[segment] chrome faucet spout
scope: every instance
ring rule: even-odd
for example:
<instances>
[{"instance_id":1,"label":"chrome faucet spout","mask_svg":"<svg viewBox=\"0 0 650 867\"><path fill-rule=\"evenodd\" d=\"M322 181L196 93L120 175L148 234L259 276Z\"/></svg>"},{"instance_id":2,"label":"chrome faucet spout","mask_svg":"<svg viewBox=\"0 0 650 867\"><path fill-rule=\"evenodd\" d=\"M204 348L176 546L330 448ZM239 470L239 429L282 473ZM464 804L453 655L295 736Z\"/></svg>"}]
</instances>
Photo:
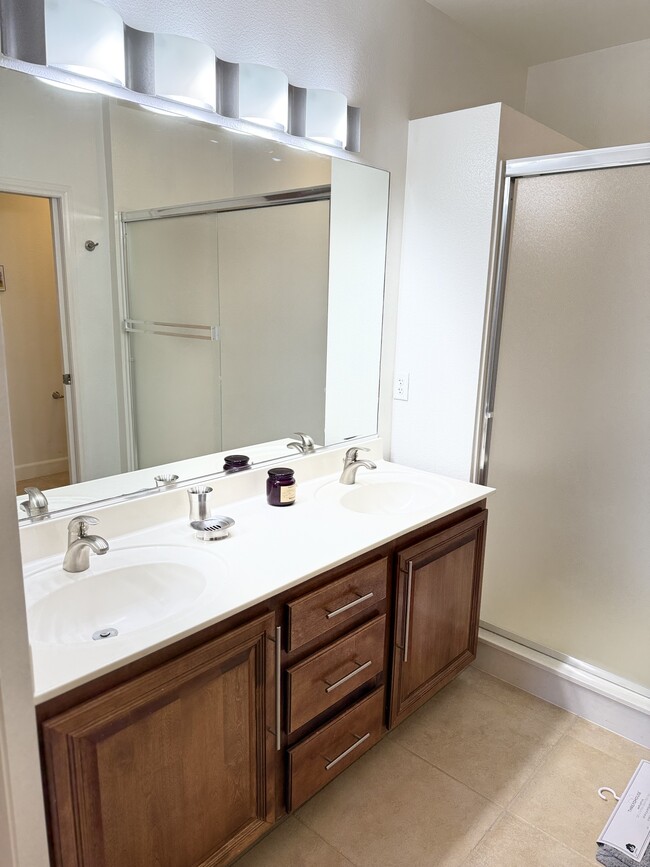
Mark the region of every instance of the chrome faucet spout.
<instances>
[{"instance_id":1,"label":"chrome faucet spout","mask_svg":"<svg viewBox=\"0 0 650 867\"><path fill-rule=\"evenodd\" d=\"M30 517L37 516L46 514L49 507L47 499L41 490L34 486L29 486L24 489L29 499L22 502L21 507Z\"/></svg>"},{"instance_id":2,"label":"chrome faucet spout","mask_svg":"<svg viewBox=\"0 0 650 867\"><path fill-rule=\"evenodd\" d=\"M311 436L302 432L295 432L294 436L299 437L301 441L294 441L287 443L287 448L294 449L303 454L311 453L315 451L315 444Z\"/></svg>"},{"instance_id":3,"label":"chrome faucet spout","mask_svg":"<svg viewBox=\"0 0 650 867\"><path fill-rule=\"evenodd\" d=\"M68 526L68 546L63 563L63 571L74 573L85 571L89 568L89 558L91 552L101 556L109 551L109 543L101 536L87 534L88 526L98 524L98 519L92 516L78 516L72 520Z\"/></svg>"},{"instance_id":4,"label":"chrome faucet spout","mask_svg":"<svg viewBox=\"0 0 650 867\"><path fill-rule=\"evenodd\" d=\"M351 447L346 453L344 460L344 467L339 480L341 484L352 485L356 482L356 475L360 467L372 470L377 468L375 463L371 461L359 459L359 452L364 451L369 451L369 449L364 447Z\"/></svg>"}]
</instances>

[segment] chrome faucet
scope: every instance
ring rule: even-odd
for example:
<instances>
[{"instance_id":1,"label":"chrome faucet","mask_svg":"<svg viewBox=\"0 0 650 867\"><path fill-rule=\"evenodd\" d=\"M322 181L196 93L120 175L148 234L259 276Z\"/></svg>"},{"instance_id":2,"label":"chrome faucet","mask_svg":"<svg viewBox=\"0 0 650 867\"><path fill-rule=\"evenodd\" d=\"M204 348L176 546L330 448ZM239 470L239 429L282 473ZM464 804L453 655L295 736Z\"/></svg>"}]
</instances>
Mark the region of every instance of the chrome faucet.
<instances>
[{"instance_id":1,"label":"chrome faucet","mask_svg":"<svg viewBox=\"0 0 650 867\"><path fill-rule=\"evenodd\" d=\"M368 469L376 469L376 464L368 460L360 460L358 456L361 451L367 452L371 450L364 447L353 447L347 450L344 460L344 467L339 480L341 484L351 485L355 483L356 479L356 473L361 466Z\"/></svg>"},{"instance_id":2,"label":"chrome faucet","mask_svg":"<svg viewBox=\"0 0 650 867\"><path fill-rule=\"evenodd\" d=\"M28 500L22 502L21 507L30 517L41 516L47 513L49 508L47 499L40 489L36 487L31 486L25 488L24 491L28 496Z\"/></svg>"},{"instance_id":3,"label":"chrome faucet","mask_svg":"<svg viewBox=\"0 0 650 867\"><path fill-rule=\"evenodd\" d=\"M307 434L300 432L294 432L293 435L300 438L300 442L294 441L288 443L287 448L295 449L301 453L305 454L315 452L315 444L312 438Z\"/></svg>"},{"instance_id":4,"label":"chrome faucet","mask_svg":"<svg viewBox=\"0 0 650 867\"><path fill-rule=\"evenodd\" d=\"M89 557L91 551L98 555L106 554L109 549L108 542L100 536L86 534L89 526L99 524L98 519L92 516L77 516L68 524L68 546L63 563L63 570L67 572L76 573L89 569Z\"/></svg>"}]
</instances>

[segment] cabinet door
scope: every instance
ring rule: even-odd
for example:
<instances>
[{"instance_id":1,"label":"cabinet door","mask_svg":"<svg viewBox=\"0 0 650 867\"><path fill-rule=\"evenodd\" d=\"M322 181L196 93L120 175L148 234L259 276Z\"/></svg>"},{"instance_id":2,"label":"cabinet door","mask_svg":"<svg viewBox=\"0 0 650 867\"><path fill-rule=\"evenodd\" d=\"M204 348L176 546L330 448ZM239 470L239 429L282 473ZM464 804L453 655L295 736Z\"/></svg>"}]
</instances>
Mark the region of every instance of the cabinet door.
<instances>
[{"instance_id":1,"label":"cabinet door","mask_svg":"<svg viewBox=\"0 0 650 867\"><path fill-rule=\"evenodd\" d=\"M398 561L395 643L393 662L390 715L390 727L399 723L453 678L475 658L478 637L479 611L487 510L401 552Z\"/></svg>"},{"instance_id":2,"label":"cabinet door","mask_svg":"<svg viewBox=\"0 0 650 867\"><path fill-rule=\"evenodd\" d=\"M43 738L54 862L59 867L208 867L227 864L266 831L274 821L274 672L273 615L267 615L43 723Z\"/></svg>"}]
</instances>

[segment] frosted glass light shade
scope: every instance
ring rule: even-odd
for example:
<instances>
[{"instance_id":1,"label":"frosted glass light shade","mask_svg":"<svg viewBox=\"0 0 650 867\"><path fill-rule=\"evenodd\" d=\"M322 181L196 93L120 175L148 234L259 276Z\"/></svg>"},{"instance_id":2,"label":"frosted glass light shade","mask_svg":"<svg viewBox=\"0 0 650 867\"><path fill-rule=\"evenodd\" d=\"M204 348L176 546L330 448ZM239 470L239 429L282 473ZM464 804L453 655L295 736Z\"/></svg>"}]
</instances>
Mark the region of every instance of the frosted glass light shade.
<instances>
[{"instance_id":1,"label":"frosted glass light shade","mask_svg":"<svg viewBox=\"0 0 650 867\"><path fill-rule=\"evenodd\" d=\"M267 66L243 63L239 65L239 117L243 119L263 126L285 131L288 125L288 77L281 71Z\"/></svg>"},{"instance_id":2,"label":"frosted glass light shade","mask_svg":"<svg viewBox=\"0 0 650 867\"><path fill-rule=\"evenodd\" d=\"M306 89L305 137L309 139L336 147L343 147L347 139L347 97L333 91L318 89Z\"/></svg>"},{"instance_id":3,"label":"frosted glass light shade","mask_svg":"<svg viewBox=\"0 0 650 867\"><path fill-rule=\"evenodd\" d=\"M125 75L124 23L118 13L94 0L45 0L46 65L115 84L125 85Z\"/></svg>"},{"instance_id":4,"label":"frosted glass light shade","mask_svg":"<svg viewBox=\"0 0 650 867\"><path fill-rule=\"evenodd\" d=\"M185 104L205 109L216 110L216 59L214 51L208 46L196 40L185 37L166 34L154 34L154 89L156 95Z\"/></svg>"}]
</instances>

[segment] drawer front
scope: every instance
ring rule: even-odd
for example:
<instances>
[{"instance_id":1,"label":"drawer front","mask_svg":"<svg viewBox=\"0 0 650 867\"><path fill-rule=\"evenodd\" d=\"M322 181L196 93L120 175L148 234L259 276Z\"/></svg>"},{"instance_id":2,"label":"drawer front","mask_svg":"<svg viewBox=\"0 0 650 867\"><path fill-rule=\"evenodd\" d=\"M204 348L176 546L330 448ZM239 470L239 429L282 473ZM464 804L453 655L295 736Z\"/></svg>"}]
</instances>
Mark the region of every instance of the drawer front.
<instances>
[{"instance_id":1,"label":"drawer front","mask_svg":"<svg viewBox=\"0 0 650 867\"><path fill-rule=\"evenodd\" d=\"M289 701L289 732L293 732L382 671L384 663L386 616L382 615L365 624L322 650L287 670Z\"/></svg>"},{"instance_id":2,"label":"drawer front","mask_svg":"<svg viewBox=\"0 0 650 867\"><path fill-rule=\"evenodd\" d=\"M290 811L296 809L380 740L383 729L384 691L383 686L288 751L289 773L288 807Z\"/></svg>"},{"instance_id":3,"label":"drawer front","mask_svg":"<svg viewBox=\"0 0 650 867\"><path fill-rule=\"evenodd\" d=\"M294 650L365 610L371 610L386 597L388 559L384 558L335 581L318 590L303 596L288 605L289 612L288 651Z\"/></svg>"}]
</instances>

